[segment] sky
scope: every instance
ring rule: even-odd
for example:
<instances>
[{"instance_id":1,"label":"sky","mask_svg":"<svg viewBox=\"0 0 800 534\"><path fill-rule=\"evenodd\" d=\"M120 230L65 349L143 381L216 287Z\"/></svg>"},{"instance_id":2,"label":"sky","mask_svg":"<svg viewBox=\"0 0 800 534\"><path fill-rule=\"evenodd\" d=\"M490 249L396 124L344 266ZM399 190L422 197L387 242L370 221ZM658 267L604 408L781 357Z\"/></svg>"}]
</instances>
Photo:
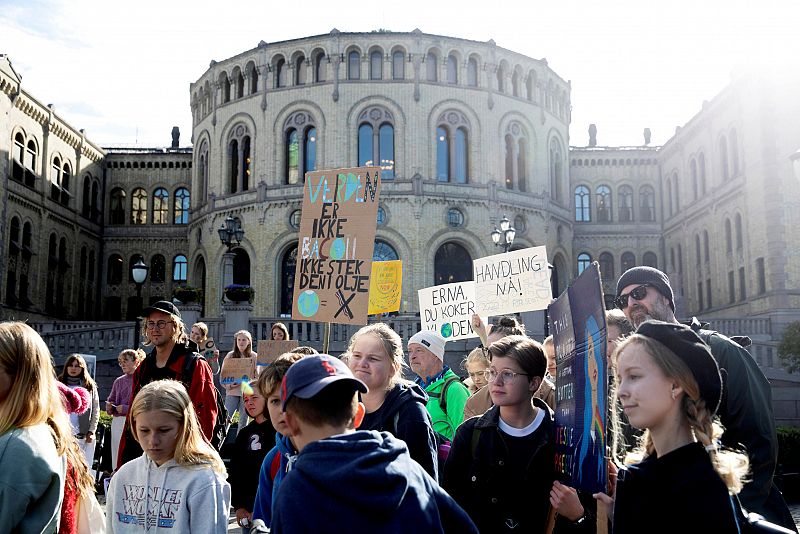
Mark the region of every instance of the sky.
<instances>
[{"instance_id":1,"label":"sky","mask_svg":"<svg viewBox=\"0 0 800 534\"><path fill-rule=\"evenodd\" d=\"M220 61L255 47L260 41L273 42L327 33L335 27L343 32L366 32L381 28L404 33L419 28L422 32L483 41L494 40L498 46L538 59L545 58L558 76L571 81L572 121L570 127L570 145L587 146L589 123L597 124L599 146L642 145L644 127L652 129L652 145L665 144L677 127L686 123L737 74L747 75L755 66L772 65L788 74L800 70L800 3L795 0L676 0L657 2L641 0L523 2L515 0L496 2L408 0L401 2L307 2L144 0L128 3L93 0L0 0L0 53L8 54L27 91L44 104L54 104L57 114L100 146L168 146L172 127L180 126L182 147L190 143L191 122L189 84L201 77L212 59Z\"/></svg>"}]
</instances>

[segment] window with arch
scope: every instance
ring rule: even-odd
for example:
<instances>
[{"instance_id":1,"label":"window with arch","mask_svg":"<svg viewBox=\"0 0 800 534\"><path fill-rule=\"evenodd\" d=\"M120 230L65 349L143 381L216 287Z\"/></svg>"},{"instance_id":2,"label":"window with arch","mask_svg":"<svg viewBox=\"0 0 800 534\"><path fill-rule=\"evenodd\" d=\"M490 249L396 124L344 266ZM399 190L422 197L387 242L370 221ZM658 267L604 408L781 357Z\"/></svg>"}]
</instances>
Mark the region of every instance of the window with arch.
<instances>
[{"instance_id":1,"label":"window with arch","mask_svg":"<svg viewBox=\"0 0 800 534\"><path fill-rule=\"evenodd\" d=\"M284 252L281 263L280 276L280 296L279 311L281 315L290 315L292 312L294 283L297 263L297 245L294 244Z\"/></svg>"},{"instance_id":2,"label":"window with arch","mask_svg":"<svg viewBox=\"0 0 800 534\"><path fill-rule=\"evenodd\" d=\"M403 51L398 50L393 52L392 57L392 78L395 80L403 80L405 77L405 55Z\"/></svg>"},{"instance_id":3,"label":"window with arch","mask_svg":"<svg viewBox=\"0 0 800 534\"><path fill-rule=\"evenodd\" d=\"M90 218L93 210L92 203L91 193L92 183L92 179L90 175L85 175L83 182L82 194L81 203L81 215L87 218Z\"/></svg>"},{"instance_id":4,"label":"window with arch","mask_svg":"<svg viewBox=\"0 0 800 534\"><path fill-rule=\"evenodd\" d=\"M497 83L497 91L500 93L504 93L505 88L504 87L504 83L505 75L504 70L502 65L498 65L496 73Z\"/></svg>"},{"instance_id":5,"label":"window with arch","mask_svg":"<svg viewBox=\"0 0 800 534\"><path fill-rule=\"evenodd\" d=\"M196 174L199 186L198 190L200 203L204 203L206 199L208 187L208 144L204 139L198 152L198 158Z\"/></svg>"},{"instance_id":6,"label":"window with arch","mask_svg":"<svg viewBox=\"0 0 800 534\"><path fill-rule=\"evenodd\" d=\"M467 68L467 85L473 87L478 87L478 62L476 58L472 57L468 59Z\"/></svg>"},{"instance_id":7,"label":"window with arch","mask_svg":"<svg viewBox=\"0 0 800 534\"><path fill-rule=\"evenodd\" d=\"M577 257L577 265L578 275L580 275L584 270L590 266L591 262L591 257L588 253L582 252Z\"/></svg>"},{"instance_id":8,"label":"window with arch","mask_svg":"<svg viewBox=\"0 0 800 534\"><path fill-rule=\"evenodd\" d=\"M231 98L231 85L230 80L226 72L222 72L219 79L219 83L221 90L222 96L221 94L222 103L226 103L230 102Z\"/></svg>"},{"instance_id":9,"label":"window with arch","mask_svg":"<svg viewBox=\"0 0 800 534\"><path fill-rule=\"evenodd\" d=\"M563 201L562 193L563 175L563 167L564 153L560 143L556 138L552 138L550 142L549 153L549 162L550 184L552 198L559 202Z\"/></svg>"},{"instance_id":10,"label":"window with arch","mask_svg":"<svg viewBox=\"0 0 800 534\"><path fill-rule=\"evenodd\" d=\"M534 76L531 72L528 76L526 80L526 97L528 101L534 101Z\"/></svg>"},{"instance_id":11,"label":"window with arch","mask_svg":"<svg viewBox=\"0 0 800 534\"><path fill-rule=\"evenodd\" d=\"M314 57L314 83L324 82L326 78L325 73L325 64L326 54L320 50Z\"/></svg>"},{"instance_id":12,"label":"window with arch","mask_svg":"<svg viewBox=\"0 0 800 534\"><path fill-rule=\"evenodd\" d=\"M469 179L469 133L470 125L465 115L459 111L451 110L441 114L437 122L436 138L437 170L437 180L445 182L468 183Z\"/></svg>"},{"instance_id":13,"label":"window with arch","mask_svg":"<svg viewBox=\"0 0 800 534\"><path fill-rule=\"evenodd\" d=\"M12 178L20 183L24 182L24 172L25 150L25 139L22 133L19 132L14 135L13 162Z\"/></svg>"},{"instance_id":14,"label":"window with arch","mask_svg":"<svg viewBox=\"0 0 800 534\"><path fill-rule=\"evenodd\" d=\"M639 191L640 201L640 220L644 222L650 222L655 221L655 195L654 190L649 184L641 187Z\"/></svg>"},{"instance_id":15,"label":"window with arch","mask_svg":"<svg viewBox=\"0 0 800 534\"><path fill-rule=\"evenodd\" d=\"M697 172L697 164L695 159L690 160L690 173L691 179L692 195L693 201L697 201L699 197L698 179Z\"/></svg>"},{"instance_id":16,"label":"window with arch","mask_svg":"<svg viewBox=\"0 0 800 534\"><path fill-rule=\"evenodd\" d=\"M244 77L241 71L237 68L235 75L236 97L238 99L243 98L244 94Z\"/></svg>"},{"instance_id":17,"label":"window with arch","mask_svg":"<svg viewBox=\"0 0 800 534\"><path fill-rule=\"evenodd\" d=\"M657 257L655 253L649 251L644 253L642 260L643 265L655 268L658 268L657 261Z\"/></svg>"},{"instance_id":18,"label":"window with arch","mask_svg":"<svg viewBox=\"0 0 800 534\"><path fill-rule=\"evenodd\" d=\"M131 224L138 225L146 224L147 218L147 202L148 196L146 191L142 188L137 188L132 192L131 205Z\"/></svg>"},{"instance_id":19,"label":"window with arch","mask_svg":"<svg viewBox=\"0 0 800 534\"><path fill-rule=\"evenodd\" d=\"M588 187L582 185L575 188L575 218L576 222L591 222L590 193Z\"/></svg>"},{"instance_id":20,"label":"window with arch","mask_svg":"<svg viewBox=\"0 0 800 534\"><path fill-rule=\"evenodd\" d=\"M612 218L612 202L611 191L609 187L605 185L597 186L596 193L597 217L598 222L611 222Z\"/></svg>"},{"instance_id":21,"label":"window with arch","mask_svg":"<svg viewBox=\"0 0 800 534\"><path fill-rule=\"evenodd\" d=\"M299 55L294 61L295 80L294 81L296 86L304 85L306 84L307 76L307 72L306 59L303 55Z\"/></svg>"},{"instance_id":22,"label":"window with arch","mask_svg":"<svg viewBox=\"0 0 800 534\"><path fill-rule=\"evenodd\" d=\"M153 211L152 220L153 224L168 224L168 215L169 211L168 207L169 195L168 191L164 188L157 188L153 194Z\"/></svg>"},{"instance_id":23,"label":"window with arch","mask_svg":"<svg viewBox=\"0 0 800 534\"><path fill-rule=\"evenodd\" d=\"M427 81L432 82L438 82L438 62L436 54L432 51L425 56L424 60L426 64L426 75Z\"/></svg>"},{"instance_id":24,"label":"window with arch","mask_svg":"<svg viewBox=\"0 0 800 534\"><path fill-rule=\"evenodd\" d=\"M468 251L460 244L453 242L446 242L437 249L434 260L434 285L438 285L471 280L473 275L472 270L472 259Z\"/></svg>"},{"instance_id":25,"label":"window with arch","mask_svg":"<svg viewBox=\"0 0 800 534\"><path fill-rule=\"evenodd\" d=\"M633 221L633 188L627 185L621 185L618 191L619 205L619 222L629 222Z\"/></svg>"},{"instance_id":26,"label":"window with arch","mask_svg":"<svg viewBox=\"0 0 800 534\"><path fill-rule=\"evenodd\" d=\"M730 218L726 218L725 223L725 233L726 253L728 254L732 253L733 248L732 245L732 230Z\"/></svg>"},{"instance_id":27,"label":"window with arch","mask_svg":"<svg viewBox=\"0 0 800 534\"><path fill-rule=\"evenodd\" d=\"M301 183L305 173L316 170L316 161L318 137L315 121L312 115L304 111L300 111L292 114L288 117L284 124L285 148L284 152L285 170L285 179L287 184L296 184Z\"/></svg>"},{"instance_id":28,"label":"window with arch","mask_svg":"<svg viewBox=\"0 0 800 534\"><path fill-rule=\"evenodd\" d=\"M721 169L722 176L723 182L728 180L730 177L729 162L728 155L727 140L725 136L721 136L719 143L719 153Z\"/></svg>"},{"instance_id":29,"label":"window with arch","mask_svg":"<svg viewBox=\"0 0 800 534\"><path fill-rule=\"evenodd\" d=\"M674 199L674 206L675 212L673 213L678 213L680 210L680 202L679 181L679 177L677 171L673 175Z\"/></svg>"},{"instance_id":30,"label":"window with arch","mask_svg":"<svg viewBox=\"0 0 800 534\"><path fill-rule=\"evenodd\" d=\"M249 94L252 95L258 93L258 85L259 79L258 70L255 64L251 64L248 71L250 88L249 89Z\"/></svg>"},{"instance_id":31,"label":"window with arch","mask_svg":"<svg viewBox=\"0 0 800 534\"><path fill-rule=\"evenodd\" d=\"M383 240L376 239L374 244L373 261L389 261L398 260L399 256L395 249L387 242Z\"/></svg>"},{"instance_id":32,"label":"window with arch","mask_svg":"<svg viewBox=\"0 0 800 534\"><path fill-rule=\"evenodd\" d=\"M68 162L62 160L57 156L53 159L51 181L51 199L65 206L69 205L69 200L71 196L70 191L71 168Z\"/></svg>"},{"instance_id":33,"label":"window with arch","mask_svg":"<svg viewBox=\"0 0 800 534\"><path fill-rule=\"evenodd\" d=\"M742 218L741 214L737 213L735 217L735 228L736 250L740 252L743 248L743 237Z\"/></svg>"},{"instance_id":34,"label":"window with arch","mask_svg":"<svg viewBox=\"0 0 800 534\"><path fill-rule=\"evenodd\" d=\"M383 66L383 56L381 52L377 50L370 53L370 80L381 80L383 76L382 68Z\"/></svg>"},{"instance_id":35,"label":"window with arch","mask_svg":"<svg viewBox=\"0 0 800 534\"><path fill-rule=\"evenodd\" d=\"M739 174L739 161L738 146L737 131L733 128L729 133L730 155L732 176L734 177Z\"/></svg>"},{"instance_id":36,"label":"window with arch","mask_svg":"<svg viewBox=\"0 0 800 534\"><path fill-rule=\"evenodd\" d=\"M527 187L528 166L527 159L527 135L525 130L517 121L513 121L508 126L506 130L505 141L505 184L508 189L517 189L521 191L526 191Z\"/></svg>"},{"instance_id":37,"label":"window with arch","mask_svg":"<svg viewBox=\"0 0 800 534\"><path fill-rule=\"evenodd\" d=\"M358 117L358 166L378 164L382 169L381 173L382 179L394 179L396 166L395 164L394 117L391 112L381 107L366 108Z\"/></svg>"},{"instance_id":38,"label":"window with arch","mask_svg":"<svg viewBox=\"0 0 800 534\"><path fill-rule=\"evenodd\" d=\"M348 80L361 80L361 60L359 52L354 50L348 53Z\"/></svg>"},{"instance_id":39,"label":"window with arch","mask_svg":"<svg viewBox=\"0 0 800 534\"><path fill-rule=\"evenodd\" d=\"M611 281L615 280L614 271L614 259L612 253L604 252L599 255L598 261L600 273L603 280L607 281Z\"/></svg>"},{"instance_id":40,"label":"window with arch","mask_svg":"<svg viewBox=\"0 0 800 534\"><path fill-rule=\"evenodd\" d=\"M188 264L186 256L179 254L174 257L173 264L173 282L180 283L185 283L187 280L187 266Z\"/></svg>"},{"instance_id":41,"label":"window with arch","mask_svg":"<svg viewBox=\"0 0 800 534\"><path fill-rule=\"evenodd\" d=\"M695 248L696 260L696 264L698 267L700 266L702 261L701 250L701 246L700 235L696 233L695 238Z\"/></svg>"},{"instance_id":42,"label":"window with arch","mask_svg":"<svg viewBox=\"0 0 800 534\"><path fill-rule=\"evenodd\" d=\"M632 268L636 265L635 257L632 252L624 252L621 257L621 274Z\"/></svg>"},{"instance_id":43,"label":"window with arch","mask_svg":"<svg viewBox=\"0 0 800 534\"><path fill-rule=\"evenodd\" d=\"M449 54L447 58L446 62L446 66L447 84L458 84L458 63L456 58L453 54Z\"/></svg>"},{"instance_id":44,"label":"window with arch","mask_svg":"<svg viewBox=\"0 0 800 534\"><path fill-rule=\"evenodd\" d=\"M182 187L176 190L174 194L174 224L188 224L190 205L190 193L188 189Z\"/></svg>"},{"instance_id":45,"label":"window with arch","mask_svg":"<svg viewBox=\"0 0 800 534\"><path fill-rule=\"evenodd\" d=\"M282 56L275 61L274 66L275 77L274 80L274 86L277 90L277 88L282 88L287 86L287 68L286 61Z\"/></svg>"},{"instance_id":46,"label":"window with arch","mask_svg":"<svg viewBox=\"0 0 800 534\"><path fill-rule=\"evenodd\" d=\"M106 280L108 285L116 285L122 283L124 261L121 255L117 254L112 254L108 259Z\"/></svg>"},{"instance_id":47,"label":"window with arch","mask_svg":"<svg viewBox=\"0 0 800 534\"><path fill-rule=\"evenodd\" d=\"M705 157L702 151L698 156L697 160L698 162L698 171L699 187L699 191L701 195L705 195L706 191L706 170Z\"/></svg>"},{"instance_id":48,"label":"window with arch","mask_svg":"<svg viewBox=\"0 0 800 534\"><path fill-rule=\"evenodd\" d=\"M228 136L228 149L227 153L228 161L228 193L232 194L235 193L249 190L250 182L252 158L251 157L251 138L248 126L240 123L232 128Z\"/></svg>"},{"instance_id":49,"label":"window with arch","mask_svg":"<svg viewBox=\"0 0 800 534\"><path fill-rule=\"evenodd\" d=\"M166 260L164 256L160 254L155 254L150 261L150 272L149 270L150 281L156 283L162 283L165 281L166 273Z\"/></svg>"},{"instance_id":50,"label":"window with arch","mask_svg":"<svg viewBox=\"0 0 800 534\"><path fill-rule=\"evenodd\" d=\"M515 71L512 75L511 84L512 94L515 98L519 96L519 75L517 71Z\"/></svg>"},{"instance_id":51,"label":"window with arch","mask_svg":"<svg viewBox=\"0 0 800 534\"><path fill-rule=\"evenodd\" d=\"M109 224L114 225L120 225L125 224L125 210L126 194L124 190L120 188L113 188L110 194Z\"/></svg>"}]
</instances>

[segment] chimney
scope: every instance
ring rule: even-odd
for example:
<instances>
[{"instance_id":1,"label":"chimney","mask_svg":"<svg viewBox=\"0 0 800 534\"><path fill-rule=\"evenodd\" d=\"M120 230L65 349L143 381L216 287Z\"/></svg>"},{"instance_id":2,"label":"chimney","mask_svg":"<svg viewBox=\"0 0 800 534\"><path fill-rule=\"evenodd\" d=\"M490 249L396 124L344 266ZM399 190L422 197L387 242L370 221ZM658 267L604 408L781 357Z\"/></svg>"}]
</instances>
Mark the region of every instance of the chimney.
<instances>
[{"instance_id":1,"label":"chimney","mask_svg":"<svg viewBox=\"0 0 800 534\"><path fill-rule=\"evenodd\" d=\"M643 133L644 135L644 145L646 146L650 144L651 140L651 131L649 128L645 128Z\"/></svg>"},{"instance_id":2,"label":"chimney","mask_svg":"<svg viewBox=\"0 0 800 534\"><path fill-rule=\"evenodd\" d=\"M593 147L597 146L597 141L596 137L597 133L597 129L596 125L592 123L592 124L589 125L589 147Z\"/></svg>"},{"instance_id":3,"label":"chimney","mask_svg":"<svg viewBox=\"0 0 800 534\"><path fill-rule=\"evenodd\" d=\"M172 141L171 148L175 149L180 147L179 146L179 142L180 134L179 128L178 126L174 126L171 131Z\"/></svg>"}]
</instances>

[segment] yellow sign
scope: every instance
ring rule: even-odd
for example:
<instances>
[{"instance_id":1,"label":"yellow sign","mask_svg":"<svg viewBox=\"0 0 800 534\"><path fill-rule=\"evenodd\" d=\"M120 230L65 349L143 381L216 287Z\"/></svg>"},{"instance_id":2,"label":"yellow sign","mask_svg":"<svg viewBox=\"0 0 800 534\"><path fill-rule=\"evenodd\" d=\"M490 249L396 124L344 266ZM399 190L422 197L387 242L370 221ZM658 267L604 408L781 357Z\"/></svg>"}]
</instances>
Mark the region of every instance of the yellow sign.
<instances>
[{"instance_id":1,"label":"yellow sign","mask_svg":"<svg viewBox=\"0 0 800 534\"><path fill-rule=\"evenodd\" d=\"M372 267L370 281L368 314L378 314L395 311L399 311L401 302L402 284L402 260L392 260L394 261L373 262Z\"/></svg>"}]
</instances>

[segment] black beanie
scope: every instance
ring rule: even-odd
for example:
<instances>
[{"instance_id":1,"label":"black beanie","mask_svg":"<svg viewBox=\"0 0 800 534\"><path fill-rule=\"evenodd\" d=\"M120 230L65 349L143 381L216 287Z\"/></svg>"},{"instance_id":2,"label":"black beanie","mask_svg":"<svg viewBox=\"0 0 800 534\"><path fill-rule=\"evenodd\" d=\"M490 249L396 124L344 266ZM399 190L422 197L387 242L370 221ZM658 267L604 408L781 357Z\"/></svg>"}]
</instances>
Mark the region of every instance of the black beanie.
<instances>
[{"instance_id":1,"label":"black beanie","mask_svg":"<svg viewBox=\"0 0 800 534\"><path fill-rule=\"evenodd\" d=\"M709 348L691 328L682 324L663 322L649 319L640 325L636 333L660 342L665 346L686 364L698 384L700 391L700 395L713 415L717 410L721 401L723 384L719 367Z\"/></svg>"},{"instance_id":2,"label":"black beanie","mask_svg":"<svg viewBox=\"0 0 800 534\"><path fill-rule=\"evenodd\" d=\"M625 271L619 279L617 285L616 295L618 298L623 289L630 285L639 285L648 284L654 287L668 300L673 312L675 311L674 300L674 295L668 278L666 274L655 268L646 266L638 266Z\"/></svg>"}]
</instances>

